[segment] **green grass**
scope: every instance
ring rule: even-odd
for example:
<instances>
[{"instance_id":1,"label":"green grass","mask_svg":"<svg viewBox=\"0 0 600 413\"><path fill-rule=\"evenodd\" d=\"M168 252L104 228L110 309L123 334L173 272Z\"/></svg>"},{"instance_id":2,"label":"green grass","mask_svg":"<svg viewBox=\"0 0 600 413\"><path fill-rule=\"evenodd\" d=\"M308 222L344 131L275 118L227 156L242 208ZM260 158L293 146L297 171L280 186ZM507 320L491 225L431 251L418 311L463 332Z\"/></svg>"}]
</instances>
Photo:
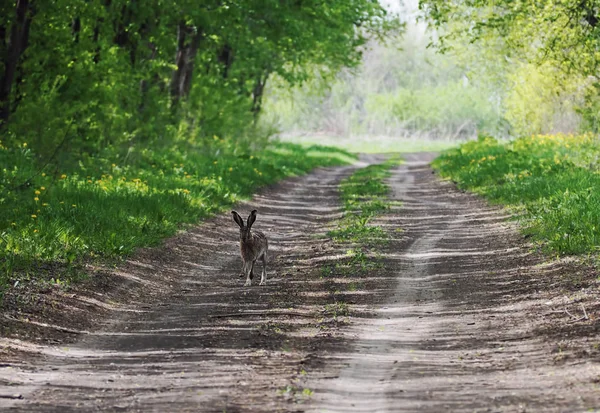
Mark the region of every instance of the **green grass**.
<instances>
[{"instance_id":1,"label":"green grass","mask_svg":"<svg viewBox=\"0 0 600 413\"><path fill-rule=\"evenodd\" d=\"M337 242L352 242L361 244L374 243L385 239L386 235L381 227L368 225L372 218L388 210L391 202L387 199L389 188L385 182L386 178L390 176L390 169L399 162L396 157L383 163L373 165L360 169L340 183L340 191L345 213L339 224L337 229L331 231L327 234Z\"/></svg>"},{"instance_id":2,"label":"green grass","mask_svg":"<svg viewBox=\"0 0 600 413\"><path fill-rule=\"evenodd\" d=\"M433 165L441 175L458 183L459 187L479 193L496 203L513 207L522 223L525 232L544 245L547 250L560 255L595 253L600 245L600 176L599 168L600 142L591 135L537 135L503 143L491 138L481 138L477 141L467 143L458 148L446 152L434 161Z\"/></svg>"},{"instance_id":3,"label":"green grass","mask_svg":"<svg viewBox=\"0 0 600 413\"><path fill-rule=\"evenodd\" d=\"M230 142L216 140L208 146L198 147L182 144L176 147L131 149L121 156L114 149L96 157L83 157L75 162L62 162L62 168L47 166L40 170L39 163L25 144L15 148L0 147L0 292L17 279L42 279L46 276L51 282L68 282L78 272L71 270L89 259L111 260L129 254L138 247L156 245L159 241L204 218L227 208L237 201L248 198L259 188L284 178L305 173L318 166L339 165L355 160L351 154L335 149L320 146L304 147L288 143L273 143L259 152L242 151ZM56 268L61 268L60 281L56 273Z\"/></svg>"},{"instance_id":4,"label":"green grass","mask_svg":"<svg viewBox=\"0 0 600 413\"><path fill-rule=\"evenodd\" d=\"M381 227L370 224L373 218L385 212L390 208L391 204L387 197L389 189L384 180L390 176L390 169L400 162L396 157L383 163L373 165L360 169L340 183L340 190L344 211L344 215L340 220L337 228L328 232L328 236L332 238L336 243L347 246L346 258L332 266L322 266L321 275L325 277L336 275L343 275L354 276L367 273L379 266L378 260L373 256L372 248L387 242L387 234Z\"/></svg>"}]
</instances>

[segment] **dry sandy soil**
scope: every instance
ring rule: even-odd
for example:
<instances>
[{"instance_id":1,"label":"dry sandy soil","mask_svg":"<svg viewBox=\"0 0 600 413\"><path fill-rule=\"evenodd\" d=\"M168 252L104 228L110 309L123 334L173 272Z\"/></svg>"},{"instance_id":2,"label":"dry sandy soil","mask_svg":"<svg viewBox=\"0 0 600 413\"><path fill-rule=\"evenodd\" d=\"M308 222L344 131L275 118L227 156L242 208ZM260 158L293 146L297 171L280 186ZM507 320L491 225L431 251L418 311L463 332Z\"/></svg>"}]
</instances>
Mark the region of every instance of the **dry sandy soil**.
<instances>
[{"instance_id":1,"label":"dry sandy soil","mask_svg":"<svg viewBox=\"0 0 600 413\"><path fill-rule=\"evenodd\" d=\"M255 227L268 235L271 250L267 286L244 288L237 244L238 231L229 214L220 215L154 249L144 249L116 268L88 269L95 275L76 289L40 291L30 295L9 294L1 320L0 357L0 410L14 412L66 412L70 411L193 412L557 412L600 411L599 287L595 270L575 260L553 260L538 253L516 230L505 212L438 180L429 167L430 154L406 155L406 162L394 170L389 182L392 200L403 202L375 221L387 231L390 241L370 250L373 267L355 274L336 271L335 264L345 263L347 246L335 244L325 236L341 216L337 190L338 181L353 172L354 167L323 169L269 188L236 209L247 214L254 207L260 211ZM382 161L381 156L364 157L365 163Z\"/></svg>"}]
</instances>

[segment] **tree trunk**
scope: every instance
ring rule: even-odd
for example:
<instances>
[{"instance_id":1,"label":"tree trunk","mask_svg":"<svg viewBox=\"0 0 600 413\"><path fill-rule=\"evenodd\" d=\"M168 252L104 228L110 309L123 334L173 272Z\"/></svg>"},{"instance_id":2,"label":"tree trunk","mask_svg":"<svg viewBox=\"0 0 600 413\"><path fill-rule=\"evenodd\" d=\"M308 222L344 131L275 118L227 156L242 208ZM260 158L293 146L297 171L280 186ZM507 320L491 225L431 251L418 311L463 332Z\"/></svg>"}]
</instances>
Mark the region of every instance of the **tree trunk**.
<instances>
[{"instance_id":1,"label":"tree trunk","mask_svg":"<svg viewBox=\"0 0 600 413\"><path fill-rule=\"evenodd\" d=\"M80 17L77 17L73 19L71 27L74 43L79 43L79 39L81 30L81 21Z\"/></svg>"},{"instance_id":2,"label":"tree trunk","mask_svg":"<svg viewBox=\"0 0 600 413\"><path fill-rule=\"evenodd\" d=\"M256 80L255 86L252 93L253 101L251 110L254 116L254 122L256 123L259 114L261 109L264 90L270 72L266 69L263 74L259 75Z\"/></svg>"},{"instance_id":3,"label":"tree trunk","mask_svg":"<svg viewBox=\"0 0 600 413\"><path fill-rule=\"evenodd\" d=\"M180 81L184 69L185 57L185 49L186 31L186 27L185 22L180 22L177 29L177 49L175 62L176 68L173 73L171 81L170 89L170 93L173 104L176 105L180 97Z\"/></svg>"},{"instance_id":4,"label":"tree trunk","mask_svg":"<svg viewBox=\"0 0 600 413\"><path fill-rule=\"evenodd\" d=\"M189 94L191 89L195 60L203 35L201 32L196 32L193 37L188 47L186 52L185 63L183 74L183 78L181 81L181 96L186 98Z\"/></svg>"},{"instance_id":5,"label":"tree trunk","mask_svg":"<svg viewBox=\"0 0 600 413\"><path fill-rule=\"evenodd\" d=\"M160 84L160 77L155 73L150 80L146 79L142 79L140 82L140 92L141 100L138 109L140 113L144 112L145 108L145 104L147 97L149 91L152 84ZM155 59L157 52L157 48L152 42L148 42L147 45L149 51L148 60L151 61Z\"/></svg>"},{"instance_id":6,"label":"tree trunk","mask_svg":"<svg viewBox=\"0 0 600 413\"><path fill-rule=\"evenodd\" d=\"M15 110L11 106L11 93L22 55L27 46L31 20L34 13L32 1L27 0L16 0L16 19L13 23L11 28L10 37L7 47L6 56L3 63L4 68L4 72L0 78L0 127L6 124L10 116L11 110Z\"/></svg>"},{"instance_id":7,"label":"tree trunk","mask_svg":"<svg viewBox=\"0 0 600 413\"><path fill-rule=\"evenodd\" d=\"M120 47L127 50L129 54L131 66L134 67L136 62L137 44L132 39L128 31L128 27L133 20L133 13L130 4L135 2L130 1L128 5L122 7L120 13L120 17L114 24L115 35L113 39L113 42Z\"/></svg>"},{"instance_id":8,"label":"tree trunk","mask_svg":"<svg viewBox=\"0 0 600 413\"><path fill-rule=\"evenodd\" d=\"M186 25L183 21L178 25L177 38L177 45L176 64L177 68L174 72L171 80L170 91L172 101L175 107L181 99L187 97L191 89L195 59L204 33L200 30Z\"/></svg>"},{"instance_id":9,"label":"tree trunk","mask_svg":"<svg viewBox=\"0 0 600 413\"><path fill-rule=\"evenodd\" d=\"M223 70L222 75L224 79L228 78L230 68L233 64L234 58L233 49L227 44L225 44L222 49L218 57L218 61L223 65Z\"/></svg>"}]
</instances>

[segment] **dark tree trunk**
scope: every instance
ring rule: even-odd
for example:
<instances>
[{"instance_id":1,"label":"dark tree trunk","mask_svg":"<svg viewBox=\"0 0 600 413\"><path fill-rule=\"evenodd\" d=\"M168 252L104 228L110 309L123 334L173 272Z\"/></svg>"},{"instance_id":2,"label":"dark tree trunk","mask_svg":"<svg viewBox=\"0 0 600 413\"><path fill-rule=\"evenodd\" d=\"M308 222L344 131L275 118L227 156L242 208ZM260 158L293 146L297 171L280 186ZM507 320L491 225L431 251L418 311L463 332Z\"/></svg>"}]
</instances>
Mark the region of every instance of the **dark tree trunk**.
<instances>
[{"instance_id":1,"label":"dark tree trunk","mask_svg":"<svg viewBox=\"0 0 600 413\"><path fill-rule=\"evenodd\" d=\"M6 54L7 45L6 40L6 26L2 25L0 25L0 58L3 63L7 55Z\"/></svg>"},{"instance_id":2,"label":"dark tree trunk","mask_svg":"<svg viewBox=\"0 0 600 413\"><path fill-rule=\"evenodd\" d=\"M184 69L185 61L185 51L186 31L186 27L185 22L180 22L177 29L177 49L175 62L176 68L173 73L171 81L170 89L170 93L172 101L176 104L180 97L180 81Z\"/></svg>"},{"instance_id":3,"label":"dark tree trunk","mask_svg":"<svg viewBox=\"0 0 600 413\"><path fill-rule=\"evenodd\" d=\"M140 104L138 109L140 113L144 112L146 99L152 83L157 84L161 81L159 77L156 73L151 80L146 79L140 80L140 91L141 99ZM148 41L148 48L150 52L148 58L150 61L155 59L156 57L157 50L156 46L152 43Z\"/></svg>"},{"instance_id":4,"label":"dark tree trunk","mask_svg":"<svg viewBox=\"0 0 600 413\"><path fill-rule=\"evenodd\" d=\"M71 27L74 42L79 44L79 39L81 28L81 18L77 17L73 19Z\"/></svg>"},{"instance_id":5,"label":"dark tree trunk","mask_svg":"<svg viewBox=\"0 0 600 413\"><path fill-rule=\"evenodd\" d=\"M4 68L4 72L0 78L0 127L4 125L8 120L11 112L14 108L11 107L11 94L21 58L27 46L31 20L34 13L32 1L27 0L16 0L16 18L12 25L10 35L3 64Z\"/></svg>"},{"instance_id":6,"label":"dark tree trunk","mask_svg":"<svg viewBox=\"0 0 600 413\"><path fill-rule=\"evenodd\" d=\"M114 31L115 29L115 35L113 40L115 44L129 52L131 65L134 66L136 62L136 57L137 47L136 42L132 40L128 30L129 26L133 20L133 13L131 7L127 6L123 6L120 13L120 19L115 24Z\"/></svg>"},{"instance_id":7,"label":"dark tree trunk","mask_svg":"<svg viewBox=\"0 0 600 413\"><path fill-rule=\"evenodd\" d=\"M187 26L183 21L178 25L177 38L176 68L173 73L170 88L170 96L175 107L182 98L187 97L191 89L195 59L203 36L202 31L193 27Z\"/></svg>"},{"instance_id":8,"label":"dark tree trunk","mask_svg":"<svg viewBox=\"0 0 600 413\"><path fill-rule=\"evenodd\" d=\"M265 72L257 77L255 85L252 93L253 101L251 110L254 116L255 123L258 119L258 116L260 112L262 104L262 100L267 80L270 73L269 71L265 71Z\"/></svg>"},{"instance_id":9,"label":"dark tree trunk","mask_svg":"<svg viewBox=\"0 0 600 413\"><path fill-rule=\"evenodd\" d=\"M15 99L12 106L11 111L14 111L20 102L22 97L21 91L21 87L24 79L24 74L22 70L19 70L19 67L17 67L16 77L15 84ZM25 20L25 25L23 30L22 47L22 53L26 50L29 45L29 36L30 32L31 18Z\"/></svg>"},{"instance_id":10,"label":"dark tree trunk","mask_svg":"<svg viewBox=\"0 0 600 413\"><path fill-rule=\"evenodd\" d=\"M233 64L234 58L233 49L227 44L223 46L223 47L218 57L219 62L223 65L223 70L222 75L224 79L228 79L229 70Z\"/></svg>"},{"instance_id":11,"label":"dark tree trunk","mask_svg":"<svg viewBox=\"0 0 600 413\"><path fill-rule=\"evenodd\" d=\"M196 32L193 36L189 46L186 51L185 64L183 74L183 79L181 79L181 96L186 98L189 94L191 89L195 60L202 38L203 37L201 32Z\"/></svg>"},{"instance_id":12,"label":"dark tree trunk","mask_svg":"<svg viewBox=\"0 0 600 413\"><path fill-rule=\"evenodd\" d=\"M96 45L93 60L95 64L99 63L100 59L101 48L99 44L100 35L101 27L104 23L104 17L100 17L96 19L96 23L93 30L93 43ZM112 0L104 0L104 6L108 11L112 3Z\"/></svg>"}]
</instances>

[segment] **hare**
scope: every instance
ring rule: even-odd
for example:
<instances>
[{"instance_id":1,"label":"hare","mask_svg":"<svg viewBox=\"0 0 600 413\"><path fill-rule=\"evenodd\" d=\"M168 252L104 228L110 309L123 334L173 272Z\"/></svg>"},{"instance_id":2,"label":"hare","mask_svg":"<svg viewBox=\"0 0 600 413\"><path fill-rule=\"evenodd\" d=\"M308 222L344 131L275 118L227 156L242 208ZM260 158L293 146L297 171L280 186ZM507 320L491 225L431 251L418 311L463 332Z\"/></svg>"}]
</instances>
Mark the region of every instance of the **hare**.
<instances>
[{"instance_id":1,"label":"hare","mask_svg":"<svg viewBox=\"0 0 600 413\"><path fill-rule=\"evenodd\" d=\"M263 267L260 285L266 285L266 267L268 243L265 235L259 231L255 231L251 232L251 228L256 219L257 210L252 210L245 225L243 220L236 211L232 211L233 218L240 228L240 250L243 263L243 272L246 276L246 281L244 286L250 286L253 275L254 265L258 259L262 259Z\"/></svg>"}]
</instances>

